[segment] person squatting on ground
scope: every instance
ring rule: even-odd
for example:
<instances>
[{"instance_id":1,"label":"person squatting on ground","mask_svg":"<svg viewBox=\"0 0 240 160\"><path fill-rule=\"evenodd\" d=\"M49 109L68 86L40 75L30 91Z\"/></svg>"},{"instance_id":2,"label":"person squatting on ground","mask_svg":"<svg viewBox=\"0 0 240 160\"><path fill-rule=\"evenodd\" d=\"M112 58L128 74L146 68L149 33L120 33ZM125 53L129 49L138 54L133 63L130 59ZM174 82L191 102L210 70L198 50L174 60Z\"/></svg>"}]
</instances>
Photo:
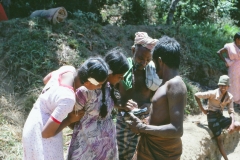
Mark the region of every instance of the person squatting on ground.
<instances>
[{"instance_id":1,"label":"person squatting on ground","mask_svg":"<svg viewBox=\"0 0 240 160\"><path fill-rule=\"evenodd\" d=\"M24 126L22 139L24 155L24 160L63 160L63 141L61 132L63 128L72 123L78 120L83 116L84 112L79 112L79 116L74 114L73 109L75 102L75 95L74 88L77 88L82 85L91 90L101 88L101 86L105 81L108 75L108 69L106 64L103 59L97 57L95 58L90 58L84 62L81 66L77 72L74 67L70 66L63 66L56 70L50 73L43 79L45 86L42 91L29 114ZM93 80L100 82L97 84L95 84Z\"/></svg>"},{"instance_id":2,"label":"person squatting on ground","mask_svg":"<svg viewBox=\"0 0 240 160\"><path fill-rule=\"evenodd\" d=\"M155 64L157 73L160 79L162 79L162 83L155 93L152 99L152 104L149 116L149 125L144 124L139 118L130 113L131 121L127 121L131 130L135 133L140 135L140 137L135 154L134 155L133 160L179 160L182 153L182 146L181 137L183 134L183 121L184 107L186 106L187 96L187 90L185 84L182 79L179 75L178 69L180 64L180 44L173 38L167 36L163 36L157 43L153 51L153 60Z\"/></svg>"},{"instance_id":3,"label":"person squatting on ground","mask_svg":"<svg viewBox=\"0 0 240 160\"><path fill-rule=\"evenodd\" d=\"M85 112L84 116L79 122L75 124L71 141L68 151L68 160L108 160L117 160L118 158L117 142L116 137L116 129L115 125L111 116L112 111L117 100L114 94L114 85L124 78L122 77L129 68L128 62L126 57L122 54L126 52L119 48L114 48L104 57L105 61L109 66L109 75L107 79L107 83L103 85L101 90L89 90L83 86L77 89L76 94L77 110L84 110ZM98 85L98 80L94 82Z\"/></svg>"},{"instance_id":4,"label":"person squatting on ground","mask_svg":"<svg viewBox=\"0 0 240 160\"><path fill-rule=\"evenodd\" d=\"M145 32L136 32L135 35L134 45L132 47L132 51L133 57L129 57L128 60L130 67L124 76L124 78L119 84L116 88L118 89L121 97L121 101L119 106L117 106L118 110L116 129L117 129L117 136L119 156L119 160L129 160L132 158L135 151L138 140L138 136L132 132L130 130L126 122L125 121L129 119L129 115L125 113L129 111L138 108L143 110L138 110L133 113L138 114L141 119L148 117L149 113L150 100L154 92L160 85L161 81L157 75L154 64L152 61L152 57L151 52L155 45L158 39L153 39ZM139 111L143 111L143 113L139 114Z\"/></svg>"},{"instance_id":5,"label":"person squatting on ground","mask_svg":"<svg viewBox=\"0 0 240 160\"><path fill-rule=\"evenodd\" d=\"M224 76L220 76L218 84L219 88L217 89L204 92L198 92L195 94L195 98L201 110L204 114L207 114L208 126L209 128L212 132L217 142L218 147L221 153L225 160L227 160L228 159L225 151L223 147L222 136L221 138L221 133L223 129L228 128L229 133L231 133L234 131L239 131L240 129L240 124L234 120L233 95L227 91L230 85L229 82L229 77L226 75L222 75ZM206 110L204 109L200 100L201 99L208 99L208 109ZM228 108L228 112L231 118L227 118L223 116L223 110L225 106Z\"/></svg>"},{"instance_id":6,"label":"person squatting on ground","mask_svg":"<svg viewBox=\"0 0 240 160\"><path fill-rule=\"evenodd\" d=\"M225 63L228 68L228 75L230 78L230 83L231 85L228 90L233 96L234 103L236 103L240 108L240 32L239 32L234 35L234 42L225 44L224 47L225 48L220 49L217 53L219 56ZM224 58L223 55L225 53L227 54L227 58Z\"/></svg>"}]
</instances>

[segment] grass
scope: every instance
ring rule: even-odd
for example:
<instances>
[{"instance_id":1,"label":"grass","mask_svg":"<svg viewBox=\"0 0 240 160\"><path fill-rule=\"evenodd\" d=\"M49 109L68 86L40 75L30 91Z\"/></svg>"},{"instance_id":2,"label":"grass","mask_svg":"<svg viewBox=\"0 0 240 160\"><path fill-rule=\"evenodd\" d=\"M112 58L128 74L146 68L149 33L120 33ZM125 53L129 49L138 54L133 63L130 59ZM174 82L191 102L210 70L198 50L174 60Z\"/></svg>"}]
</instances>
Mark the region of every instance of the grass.
<instances>
[{"instance_id":1,"label":"grass","mask_svg":"<svg viewBox=\"0 0 240 160\"><path fill-rule=\"evenodd\" d=\"M15 102L16 102L15 95L8 94L3 90L1 88L0 104L1 108L0 109L0 145L0 159L9 160L20 160L22 156L21 134L24 120L23 112L21 112L19 107L17 106Z\"/></svg>"}]
</instances>

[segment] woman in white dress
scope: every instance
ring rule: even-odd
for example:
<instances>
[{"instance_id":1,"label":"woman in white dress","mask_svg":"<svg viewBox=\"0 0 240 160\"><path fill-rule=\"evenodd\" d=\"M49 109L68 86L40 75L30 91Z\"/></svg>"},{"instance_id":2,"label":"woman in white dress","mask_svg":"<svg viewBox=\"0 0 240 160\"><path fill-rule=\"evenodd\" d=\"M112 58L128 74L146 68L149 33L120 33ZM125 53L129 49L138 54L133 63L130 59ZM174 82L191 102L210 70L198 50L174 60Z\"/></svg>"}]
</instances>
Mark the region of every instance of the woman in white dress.
<instances>
[{"instance_id":1,"label":"woman in white dress","mask_svg":"<svg viewBox=\"0 0 240 160\"><path fill-rule=\"evenodd\" d=\"M78 116L72 113L75 102L75 95L74 88L84 86L90 90L101 88L102 84L105 82L108 75L108 67L104 60L98 57L94 58L90 58L82 64L82 65L77 72L74 67L70 66L65 66L61 67L57 70L52 72L45 77L43 81L46 84L34 105L25 123L23 131L23 135L22 140L24 152L24 160L64 160L63 151L63 142L61 130L66 126L74 122L79 120L82 116L80 115ZM96 85L95 83L96 81L100 82Z\"/></svg>"},{"instance_id":2,"label":"woman in white dress","mask_svg":"<svg viewBox=\"0 0 240 160\"><path fill-rule=\"evenodd\" d=\"M76 94L76 103L77 109L85 111L85 114L80 121L80 122L75 124L73 133L71 141L69 148L68 156L68 160L118 160L118 153L116 137L116 127L111 116L112 111L117 100L114 94L114 85L123 79L123 75L129 68L128 62L124 54L123 50L119 48L115 48L108 53L105 57L105 60L109 66L110 70L106 85L103 85L101 90L89 90L83 86L77 89Z\"/></svg>"}]
</instances>

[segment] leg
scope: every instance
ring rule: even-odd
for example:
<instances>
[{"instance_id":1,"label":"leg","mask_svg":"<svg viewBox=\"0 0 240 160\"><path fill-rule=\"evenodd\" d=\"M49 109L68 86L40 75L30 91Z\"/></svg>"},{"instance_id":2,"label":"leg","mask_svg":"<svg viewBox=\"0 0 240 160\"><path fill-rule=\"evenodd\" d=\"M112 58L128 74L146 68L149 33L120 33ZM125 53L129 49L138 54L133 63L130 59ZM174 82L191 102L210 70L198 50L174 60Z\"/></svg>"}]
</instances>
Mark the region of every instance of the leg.
<instances>
[{"instance_id":1,"label":"leg","mask_svg":"<svg viewBox=\"0 0 240 160\"><path fill-rule=\"evenodd\" d=\"M220 135L217 137L216 138L217 144L220 152L224 158L226 160L228 160L226 153L223 147L223 145L222 136Z\"/></svg>"},{"instance_id":2,"label":"leg","mask_svg":"<svg viewBox=\"0 0 240 160\"><path fill-rule=\"evenodd\" d=\"M234 131L240 131L240 122L236 121L234 123Z\"/></svg>"}]
</instances>

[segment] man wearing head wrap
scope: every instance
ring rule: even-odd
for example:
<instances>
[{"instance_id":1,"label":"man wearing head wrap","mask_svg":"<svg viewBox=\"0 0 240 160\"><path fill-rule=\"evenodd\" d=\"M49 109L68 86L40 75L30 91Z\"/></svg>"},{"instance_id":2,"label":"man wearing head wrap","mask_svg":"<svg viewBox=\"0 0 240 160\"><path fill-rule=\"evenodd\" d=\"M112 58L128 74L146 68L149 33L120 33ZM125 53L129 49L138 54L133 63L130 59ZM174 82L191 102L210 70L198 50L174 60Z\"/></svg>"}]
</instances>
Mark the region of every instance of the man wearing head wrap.
<instances>
[{"instance_id":1,"label":"man wearing head wrap","mask_svg":"<svg viewBox=\"0 0 240 160\"><path fill-rule=\"evenodd\" d=\"M130 69L125 73L124 78L121 82L117 87L119 90L121 97L121 101L118 107L117 124L117 136L119 155L119 160L130 160L133 156L138 141L138 137L135 133L131 132L126 122L130 118L128 112L130 112L136 115L145 122L149 114L150 100L154 93L160 85L161 81L157 75L155 67L152 61L152 57L151 52L155 45L158 40L150 37L148 35L146 32L137 32L135 35L134 45L132 47L132 52L133 56L128 58Z\"/></svg>"},{"instance_id":2,"label":"man wearing head wrap","mask_svg":"<svg viewBox=\"0 0 240 160\"><path fill-rule=\"evenodd\" d=\"M136 134L140 134L140 138L137 147L136 151L132 160L180 160L182 152L182 146L181 137L183 134L183 129L184 107L186 106L187 98L187 89L184 82L179 74L178 70L180 65L180 44L173 38L167 36L163 36L156 44L154 48L152 56L156 69L158 76L162 79L162 83L155 93L151 100L151 109L149 115L149 119L148 124L144 124L140 119L131 113L129 115L131 119L127 122L131 131Z\"/></svg>"}]
</instances>

